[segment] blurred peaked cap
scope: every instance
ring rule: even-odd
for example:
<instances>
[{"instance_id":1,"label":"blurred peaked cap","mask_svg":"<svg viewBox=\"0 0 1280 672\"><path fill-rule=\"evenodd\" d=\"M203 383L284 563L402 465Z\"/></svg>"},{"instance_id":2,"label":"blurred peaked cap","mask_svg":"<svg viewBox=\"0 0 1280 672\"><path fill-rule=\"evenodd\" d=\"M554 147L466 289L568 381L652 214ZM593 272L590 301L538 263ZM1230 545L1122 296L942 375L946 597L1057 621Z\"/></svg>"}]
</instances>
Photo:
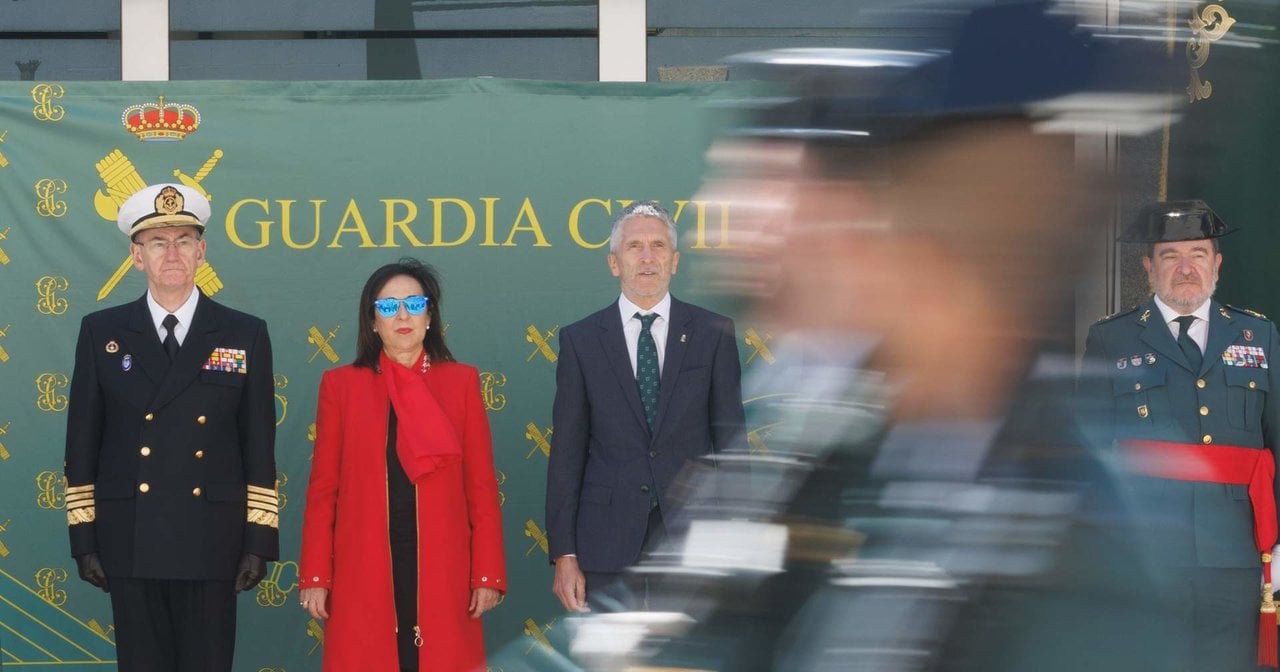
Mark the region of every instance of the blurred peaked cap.
<instances>
[{"instance_id":1,"label":"blurred peaked cap","mask_svg":"<svg viewBox=\"0 0 1280 672\"><path fill-rule=\"evenodd\" d=\"M1113 99L1101 100L1081 94L1123 94L1130 98L1122 111L1127 115L1134 111L1133 93L1150 95L1137 108L1158 108L1162 111L1159 123L1144 123L1142 133L1162 125L1175 98L1167 94L1174 72L1160 44L1150 40L1102 39L1067 13L1054 10L1050 2L1007 3L938 13L960 18L931 33L934 44L910 51L882 49L786 49L746 53L727 58L732 79L758 79L783 84L789 92L782 97L740 102L757 113L747 127L736 129L737 134L759 136L844 139L857 142L893 140L941 118L1016 114L1089 116L1097 124L1108 123L1126 128L1125 120L1112 119L1118 109Z\"/></svg>"},{"instance_id":2,"label":"blurred peaked cap","mask_svg":"<svg viewBox=\"0 0 1280 672\"><path fill-rule=\"evenodd\" d=\"M203 233L211 213L209 200L197 190L182 184L161 183L148 186L134 193L120 207L117 217L118 229L131 238L139 232L149 229L182 226L193 226Z\"/></svg>"},{"instance_id":3,"label":"blurred peaked cap","mask_svg":"<svg viewBox=\"0 0 1280 672\"><path fill-rule=\"evenodd\" d=\"M1230 228L1203 200L1184 200L1182 201L1160 202L1145 206L1132 224L1116 239L1120 242L1141 243L1170 242L1216 238L1236 232L1239 228Z\"/></svg>"}]
</instances>

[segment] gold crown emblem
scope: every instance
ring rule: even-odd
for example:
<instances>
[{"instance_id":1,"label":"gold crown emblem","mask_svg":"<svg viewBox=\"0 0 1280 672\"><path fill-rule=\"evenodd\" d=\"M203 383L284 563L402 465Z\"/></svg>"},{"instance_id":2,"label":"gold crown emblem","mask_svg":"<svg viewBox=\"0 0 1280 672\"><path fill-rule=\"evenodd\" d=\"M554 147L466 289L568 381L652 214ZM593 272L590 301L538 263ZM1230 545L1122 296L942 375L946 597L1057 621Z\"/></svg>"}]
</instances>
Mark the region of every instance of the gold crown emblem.
<instances>
[{"instance_id":1,"label":"gold crown emblem","mask_svg":"<svg viewBox=\"0 0 1280 672\"><path fill-rule=\"evenodd\" d=\"M145 103L128 107L122 112L122 124L141 140L182 140L198 128L200 121L199 111L193 106L185 103L166 103L163 96L159 96L156 103Z\"/></svg>"}]
</instances>

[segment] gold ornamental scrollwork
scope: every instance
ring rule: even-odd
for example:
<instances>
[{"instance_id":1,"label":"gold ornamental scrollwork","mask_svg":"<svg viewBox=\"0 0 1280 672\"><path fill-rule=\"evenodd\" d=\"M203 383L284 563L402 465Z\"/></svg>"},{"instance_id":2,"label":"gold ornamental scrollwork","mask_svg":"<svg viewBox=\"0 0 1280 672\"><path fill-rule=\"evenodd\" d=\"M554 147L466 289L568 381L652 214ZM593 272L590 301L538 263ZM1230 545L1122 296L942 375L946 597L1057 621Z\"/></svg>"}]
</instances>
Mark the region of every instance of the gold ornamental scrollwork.
<instances>
[{"instance_id":1,"label":"gold ornamental scrollwork","mask_svg":"<svg viewBox=\"0 0 1280 672\"><path fill-rule=\"evenodd\" d=\"M36 591L42 599L54 606L62 606L67 601L67 592L57 586L66 581L68 577L66 570L59 568L52 568L46 567L39 570L35 573Z\"/></svg>"},{"instance_id":2,"label":"gold ornamental scrollwork","mask_svg":"<svg viewBox=\"0 0 1280 672\"><path fill-rule=\"evenodd\" d=\"M288 499L284 491L284 487L289 481L287 475L282 471L277 471L276 482L276 489L278 500L278 510L282 511L287 507Z\"/></svg>"},{"instance_id":3,"label":"gold ornamental scrollwork","mask_svg":"<svg viewBox=\"0 0 1280 672\"><path fill-rule=\"evenodd\" d=\"M57 292L65 292L69 286L69 281L63 276L43 276L36 281L35 286L37 293L38 299L35 305L38 312L45 315L61 315L66 312L69 304L65 298L59 296Z\"/></svg>"},{"instance_id":4,"label":"gold ornamental scrollwork","mask_svg":"<svg viewBox=\"0 0 1280 672\"><path fill-rule=\"evenodd\" d=\"M68 188L67 182L59 178L45 178L38 181L34 187L36 198L35 210L39 216L47 218L61 218L69 211L66 201L58 199L58 195L66 192Z\"/></svg>"},{"instance_id":5,"label":"gold ornamental scrollwork","mask_svg":"<svg viewBox=\"0 0 1280 672\"><path fill-rule=\"evenodd\" d=\"M289 384L288 378L285 374L277 373L273 376L274 387L277 391L274 396L279 408L279 413L276 422L278 428L285 420L287 416L288 406L288 398L281 391L287 388Z\"/></svg>"},{"instance_id":6,"label":"gold ornamental scrollwork","mask_svg":"<svg viewBox=\"0 0 1280 672\"><path fill-rule=\"evenodd\" d=\"M39 473L35 476L36 492L36 504L38 508L50 510L62 509L65 505L65 497L66 479L62 473L47 470Z\"/></svg>"},{"instance_id":7,"label":"gold ornamental scrollwork","mask_svg":"<svg viewBox=\"0 0 1280 672\"><path fill-rule=\"evenodd\" d=\"M284 606L287 602L289 596L298 586L298 567L295 561L286 561L284 562L273 562L269 573L258 585L255 601L259 606L276 608Z\"/></svg>"},{"instance_id":8,"label":"gold ornamental scrollwork","mask_svg":"<svg viewBox=\"0 0 1280 672\"><path fill-rule=\"evenodd\" d=\"M1186 48L1186 55L1190 70L1190 80L1186 90L1191 103L1210 98L1214 89L1211 81L1201 79L1199 71L1207 62L1211 51L1211 43L1222 39L1236 22L1229 14L1226 8L1219 4L1209 4L1198 10L1193 7L1188 24L1192 33Z\"/></svg>"},{"instance_id":9,"label":"gold ornamental scrollwork","mask_svg":"<svg viewBox=\"0 0 1280 672\"><path fill-rule=\"evenodd\" d=\"M42 122L51 122L55 123L63 119L65 115L65 109L60 105L56 105L55 101L62 99L66 93L63 87L57 84L40 83L34 86L31 92L31 97L36 104L32 112L35 119Z\"/></svg>"},{"instance_id":10,"label":"gold ornamental scrollwork","mask_svg":"<svg viewBox=\"0 0 1280 672\"><path fill-rule=\"evenodd\" d=\"M496 388L505 387L508 378L502 372L480 372L480 379L483 399L486 409L490 411L500 411L505 407L507 402L506 395L498 392Z\"/></svg>"},{"instance_id":11,"label":"gold ornamental scrollwork","mask_svg":"<svg viewBox=\"0 0 1280 672\"><path fill-rule=\"evenodd\" d=\"M36 400L36 407L42 412L60 412L66 410L68 403L68 398L65 394L61 394L59 390L66 388L70 382L65 374L58 372L47 372L39 374L35 380L35 386L38 392Z\"/></svg>"}]
</instances>

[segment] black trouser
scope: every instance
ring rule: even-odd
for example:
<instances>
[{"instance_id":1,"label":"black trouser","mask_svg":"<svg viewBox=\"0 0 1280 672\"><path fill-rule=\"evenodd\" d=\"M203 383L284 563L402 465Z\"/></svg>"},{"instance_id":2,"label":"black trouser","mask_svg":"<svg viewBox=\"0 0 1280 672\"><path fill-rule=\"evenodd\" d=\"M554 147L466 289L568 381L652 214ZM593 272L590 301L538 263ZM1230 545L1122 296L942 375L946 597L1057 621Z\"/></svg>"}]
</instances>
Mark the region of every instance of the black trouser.
<instances>
[{"instance_id":1,"label":"black trouser","mask_svg":"<svg viewBox=\"0 0 1280 672\"><path fill-rule=\"evenodd\" d=\"M111 577L109 581L119 672L231 672L233 659L236 627L236 598L233 581L205 581L133 579Z\"/></svg>"}]
</instances>

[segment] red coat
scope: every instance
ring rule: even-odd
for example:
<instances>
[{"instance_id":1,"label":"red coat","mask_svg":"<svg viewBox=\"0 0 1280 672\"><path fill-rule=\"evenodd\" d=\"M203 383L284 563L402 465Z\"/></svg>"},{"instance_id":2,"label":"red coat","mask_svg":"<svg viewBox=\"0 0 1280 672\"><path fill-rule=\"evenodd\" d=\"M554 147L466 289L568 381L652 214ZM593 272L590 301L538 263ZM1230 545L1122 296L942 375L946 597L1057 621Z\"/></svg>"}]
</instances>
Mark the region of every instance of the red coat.
<instances>
[{"instance_id":1,"label":"red coat","mask_svg":"<svg viewBox=\"0 0 1280 672\"><path fill-rule=\"evenodd\" d=\"M304 518L300 571L300 588L324 587L330 589L322 669L329 671L397 671L396 624L392 585L388 517L386 457L389 398L379 373L349 365L325 372L320 385L316 438ZM420 669L458 672L484 668L482 621L468 617L471 589L485 587L506 591L501 519L489 428L476 369L459 363L435 363L424 377L463 445L463 461L434 470L417 484L419 622L423 640L419 653ZM400 424L413 423L413 418L399 418Z\"/></svg>"}]
</instances>

